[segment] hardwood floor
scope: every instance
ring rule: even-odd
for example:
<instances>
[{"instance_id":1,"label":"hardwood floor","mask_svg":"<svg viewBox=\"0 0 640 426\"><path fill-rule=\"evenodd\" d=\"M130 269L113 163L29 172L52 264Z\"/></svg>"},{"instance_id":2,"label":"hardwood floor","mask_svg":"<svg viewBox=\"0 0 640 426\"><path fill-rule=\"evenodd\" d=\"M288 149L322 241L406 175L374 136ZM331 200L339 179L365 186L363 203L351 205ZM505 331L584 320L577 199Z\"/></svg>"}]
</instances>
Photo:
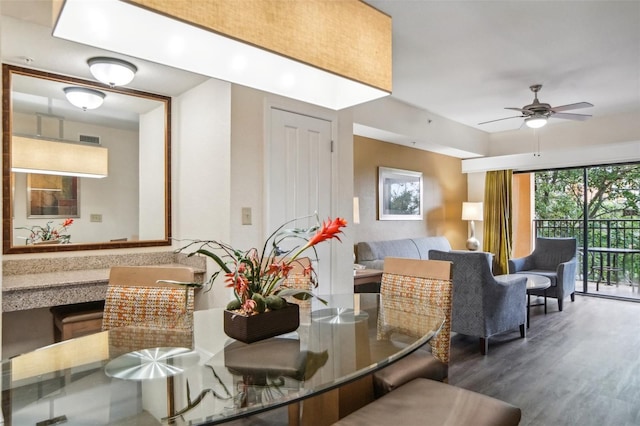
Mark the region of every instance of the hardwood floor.
<instances>
[{"instance_id":1,"label":"hardwood floor","mask_svg":"<svg viewBox=\"0 0 640 426\"><path fill-rule=\"evenodd\" d=\"M521 339L518 329L490 339L488 356L479 354L478 339L459 335L453 335L449 380L450 384L482 393L511 403L521 408L523 413L521 426L623 426L640 425L640 405L637 401L640 396L640 303L576 295L576 302L565 299L563 312L559 312L556 299L549 299L547 316L541 307L531 307L531 324L526 339ZM286 410L281 409L233 423L238 426L287 425ZM398 421L402 424L402 414L398 412Z\"/></svg>"},{"instance_id":2,"label":"hardwood floor","mask_svg":"<svg viewBox=\"0 0 640 426\"><path fill-rule=\"evenodd\" d=\"M640 303L605 299L578 295L574 304L565 299L563 312L559 312L555 299L549 299L548 314L544 315L542 306L531 309L531 325L526 339L521 339L517 329L490 340L488 356L483 357L479 352L477 339L459 335L453 336L449 383L507 401L521 408L523 412L521 426L603 425L640 425L640 407L637 403L640 392Z\"/></svg>"}]
</instances>

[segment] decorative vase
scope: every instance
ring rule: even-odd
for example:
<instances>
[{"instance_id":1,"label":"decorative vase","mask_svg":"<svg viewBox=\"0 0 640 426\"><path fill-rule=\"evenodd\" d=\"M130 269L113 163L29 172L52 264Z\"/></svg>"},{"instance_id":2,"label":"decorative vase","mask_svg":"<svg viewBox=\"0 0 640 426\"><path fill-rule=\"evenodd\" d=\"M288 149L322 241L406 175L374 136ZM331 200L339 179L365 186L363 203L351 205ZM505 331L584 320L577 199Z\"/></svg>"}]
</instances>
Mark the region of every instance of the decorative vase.
<instances>
[{"instance_id":1,"label":"decorative vase","mask_svg":"<svg viewBox=\"0 0 640 426\"><path fill-rule=\"evenodd\" d=\"M299 305L289 303L283 308L249 316L242 315L236 312L224 310L224 332L230 337L245 343L250 343L294 331L299 327Z\"/></svg>"},{"instance_id":2,"label":"decorative vase","mask_svg":"<svg viewBox=\"0 0 640 426\"><path fill-rule=\"evenodd\" d=\"M34 241L33 245L48 245L57 244L61 244L62 240L58 240L47 240L35 242Z\"/></svg>"}]
</instances>

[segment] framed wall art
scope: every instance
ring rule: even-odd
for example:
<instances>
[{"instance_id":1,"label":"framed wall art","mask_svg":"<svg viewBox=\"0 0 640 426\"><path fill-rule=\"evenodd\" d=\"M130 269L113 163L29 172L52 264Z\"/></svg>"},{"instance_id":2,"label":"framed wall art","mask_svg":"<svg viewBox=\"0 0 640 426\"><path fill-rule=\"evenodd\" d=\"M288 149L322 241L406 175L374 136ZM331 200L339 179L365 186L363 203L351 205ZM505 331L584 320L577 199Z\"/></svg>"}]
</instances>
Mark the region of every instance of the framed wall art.
<instances>
[{"instance_id":1,"label":"framed wall art","mask_svg":"<svg viewBox=\"0 0 640 426\"><path fill-rule=\"evenodd\" d=\"M28 218L75 218L79 217L79 178L71 176L64 176L41 174L28 174L27 179L27 214Z\"/></svg>"},{"instance_id":2,"label":"framed wall art","mask_svg":"<svg viewBox=\"0 0 640 426\"><path fill-rule=\"evenodd\" d=\"M379 220L423 220L422 207L423 201L423 177L422 172L418 172L384 167L378 167L378 216Z\"/></svg>"}]
</instances>

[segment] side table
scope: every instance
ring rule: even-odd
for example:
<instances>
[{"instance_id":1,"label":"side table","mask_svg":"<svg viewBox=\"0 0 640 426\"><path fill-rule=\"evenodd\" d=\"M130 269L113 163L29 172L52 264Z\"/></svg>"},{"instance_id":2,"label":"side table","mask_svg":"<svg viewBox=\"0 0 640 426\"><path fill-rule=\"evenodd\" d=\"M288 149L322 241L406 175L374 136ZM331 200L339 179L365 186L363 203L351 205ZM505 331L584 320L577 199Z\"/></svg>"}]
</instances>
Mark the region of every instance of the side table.
<instances>
[{"instance_id":1,"label":"side table","mask_svg":"<svg viewBox=\"0 0 640 426\"><path fill-rule=\"evenodd\" d=\"M530 290L544 290L544 313L547 314L547 301L546 290L551 286L550 279L542 275L532 274L517 273L515 274L510 274L495 276L496 281L506 282L518 277L526 277L527 279L526 285L527 295L527 328L529 328L530 322L530 299L531 297Z\"/></svg>"},{"instance_id":2,"label":"side table","mask_svg":"<svg viewBox=\"0 0 640 426\"><path fill-rule=\"evenodd\" d=\"M360 269L358 270L354 270L354 293L380 293L380 285L382 277L383 271L374 269Z\"/></svg>"}]
</instances>

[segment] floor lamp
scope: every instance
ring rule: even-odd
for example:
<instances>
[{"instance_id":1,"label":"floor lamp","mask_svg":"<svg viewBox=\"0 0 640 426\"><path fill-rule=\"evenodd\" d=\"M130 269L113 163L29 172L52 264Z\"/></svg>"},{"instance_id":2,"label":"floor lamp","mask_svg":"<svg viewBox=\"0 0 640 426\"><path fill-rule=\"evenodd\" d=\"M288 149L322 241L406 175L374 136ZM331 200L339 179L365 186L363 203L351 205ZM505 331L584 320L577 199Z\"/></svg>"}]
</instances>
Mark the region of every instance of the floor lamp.
<instances>
[{"instance_id":1,"label":"floor lamp","mask_svg":"<svg viewBox=\"0 0 640 426\"><path fill-rule=\"evenodd\" d=\"M470 236L466 242L466 246L468 250L475 251L479 249L479 241L475 237L475 226L474 221L483 221L483 202L463 202L462 215L462 220L470 221Z\"/></svg>"}]
</instances>

